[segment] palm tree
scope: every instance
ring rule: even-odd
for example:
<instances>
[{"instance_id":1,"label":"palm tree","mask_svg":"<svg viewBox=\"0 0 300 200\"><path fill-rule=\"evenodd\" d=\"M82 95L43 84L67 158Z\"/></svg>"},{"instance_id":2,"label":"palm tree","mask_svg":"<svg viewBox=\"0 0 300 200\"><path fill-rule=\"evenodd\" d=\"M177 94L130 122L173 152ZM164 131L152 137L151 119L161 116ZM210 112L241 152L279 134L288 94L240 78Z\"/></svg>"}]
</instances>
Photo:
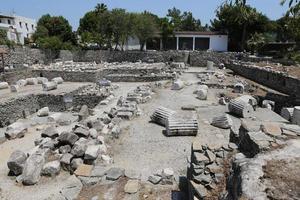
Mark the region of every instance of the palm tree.
<instances>
[{"instance_id":1,"label":"palm tree","mask_svg":"<svg viewBox=\"0 0 300 200\"><path fill-rule=\"evenodd\" d=\"M106 5L103 3L100 4L98 3L95 8L96 13L102 13L108 10L107 5Z\"/></svg>"}]
</instances>

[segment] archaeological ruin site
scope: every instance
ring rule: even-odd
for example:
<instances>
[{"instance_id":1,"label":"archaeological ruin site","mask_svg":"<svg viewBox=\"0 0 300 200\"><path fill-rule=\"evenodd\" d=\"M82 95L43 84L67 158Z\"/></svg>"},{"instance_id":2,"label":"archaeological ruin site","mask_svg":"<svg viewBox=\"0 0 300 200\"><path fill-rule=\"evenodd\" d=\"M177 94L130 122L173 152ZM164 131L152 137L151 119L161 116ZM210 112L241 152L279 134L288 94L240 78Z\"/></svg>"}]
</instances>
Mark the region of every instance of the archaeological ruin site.
<instances>
[{"instance_id":1,"label":"archaeological ruin site","mask_svg":"<svg viewBox=\"0 0 300 200\"><path fill-rule=\"evenodd\" d=\"M44 200L151 199L225 199L229 200L242 199L299 199L300 161L300 101L300 70L295 66L286 66L268 58L260 58L239 53L194 52L184 51L131 51L113 52L97 50L71 52L61 50L58 58L49 60L45 52L36 49L18 48L11 50L3 48L5 52L4 59L6 65L4 71L0 76L0 147L1 151L0 164L0 199Z\"/></svg>"}]
</instances>

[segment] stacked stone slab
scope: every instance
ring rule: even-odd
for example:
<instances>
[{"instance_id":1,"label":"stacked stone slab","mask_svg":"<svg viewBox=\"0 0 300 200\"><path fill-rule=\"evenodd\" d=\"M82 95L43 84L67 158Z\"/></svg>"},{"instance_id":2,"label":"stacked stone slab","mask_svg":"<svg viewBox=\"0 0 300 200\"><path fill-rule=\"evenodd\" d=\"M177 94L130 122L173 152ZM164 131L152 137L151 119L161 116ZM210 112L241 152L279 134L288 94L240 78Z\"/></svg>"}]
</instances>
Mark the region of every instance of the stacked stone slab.
<instances>
[{"instance_id":1,"label":"stacked stone slab","mask_svg":"<svg viewBox=\"0 0 300 200\"><path fill-rule=\"evenodd\" d=\"M166 130L166 135L169 136L196 136L198 132L198 123L197 119L187 119L175 117L174 118L174 115L168 118L167 117Z\"/></svg>"},{"instance_id":2,"label":"stacked stone slab","mask_svg":"<svg viewBox=\"0 0 300 200\"><path fill-rule=\"evenodd\" d=\"M57 83L55 82L47 82L43 84L42 85L43 91L48 91L57 89Z\"/></svg>"},{"instance_id":3,"label":"stacked stone slab","mask_svg":"<svg viewBox=\"0 0 300 200\"><path fill-rule=\"evenodd\" d=\"M192 145L191 158L191 162L188 168L188 177L187 175L188 180L189 194L190 199L206 199L209 195L209 193L214 193L217 185L225 181L225 177L223 169L223 161L228 153L233 151L237 149L237 146L235 144L231 143L228 144L228 147L225 146L221 148L219 147L211 147L207 145L203 145L200 141L194 141Z\"/></svg>"},{"instance_id":4,"label":"stacked stone slab","mask_svg":"<svg viewBox=\"0 0 300 200\"><path fill-rule=\"evenodd\" d=\"M152 121L160 125L165 126L167 125L167 120L176 113L176 112L172 110L161 106L162 107L158 107L154 112L151 117L150 117Z\"/></svg>"},{"instance_id":5,"label":"stacked stone slab","mask_svg":"<svg viewBox=\"0 0 300 200\"><path fill-rule=\"evenodd\" d=\"M254 111L253 108L250 104L244 102L244 101L238 99L234 99L229 102L228 107L229 112L234 114L240 117L245 118L251 117Z\"/></svg>"},{"instance_id":6,"label":"stacked stone slab","mask_svg":"<svg viewBox=\"0 0 300 200\"><path fill-rule=\"evenodd\" d=\"M233 122L229 115L228 114L224 114L224 115L216 117L213 118L212 121L211 125L221 128L226 129L231 128L233 124Z\"/></svg>"},{"instance_id":7,"label":"stacked stone slab","mask_svg":"<svg viewBox=\"0 0 300 200\"><path fill-rule=\"evenodd\" d=\"M300 106L295 106L297 107L294 107L293 115L292 122L294 124L300 125Z\"/></svg>"},{"instance_id":8,"label":"stacked stone slab","mask_svg":"<svg viewBox=\"0 0 300 200\"><path fill-rule=\"evenodd\" d=\"M281 114L280 115L284 118L289 121L291 121L293 117L294 108L290 108L284 107L283 109L282 107Z\"/></svg>"}]
</instances>

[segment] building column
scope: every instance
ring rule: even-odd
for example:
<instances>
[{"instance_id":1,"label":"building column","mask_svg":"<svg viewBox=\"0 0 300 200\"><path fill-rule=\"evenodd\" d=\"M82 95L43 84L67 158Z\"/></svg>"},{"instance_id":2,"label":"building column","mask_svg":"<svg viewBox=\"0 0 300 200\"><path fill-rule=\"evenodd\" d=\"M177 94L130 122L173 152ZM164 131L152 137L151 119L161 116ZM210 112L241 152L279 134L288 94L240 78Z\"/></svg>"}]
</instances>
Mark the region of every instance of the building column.
<instances>
[{"instance_id":1,"label":"building column","mask_svg":"<svg viewBox=\"0 0 300 200\"><path fill-rule=\"evenodd\" d=\"M160 40L160 50L163 50L163 41L161 37Z\"/></svg>"},{"instance_id":2,"label":"building column","mask_svg":"<svg viewBox=\"0 0 300 200\"><path fill-rule=\"evenodd\" d=\"M193 37L193 51L195 51L195 37Z\"/></svg>"},{"instance_id":3,"label":"building column","mask_svg":"<svg viewBox=\"0 0 300 200\"><path fill-rule=\"evenodd\" d=\"M179 50L179 37L177 35L176 40L176 50Z\"/></svg>"}]
</instances>

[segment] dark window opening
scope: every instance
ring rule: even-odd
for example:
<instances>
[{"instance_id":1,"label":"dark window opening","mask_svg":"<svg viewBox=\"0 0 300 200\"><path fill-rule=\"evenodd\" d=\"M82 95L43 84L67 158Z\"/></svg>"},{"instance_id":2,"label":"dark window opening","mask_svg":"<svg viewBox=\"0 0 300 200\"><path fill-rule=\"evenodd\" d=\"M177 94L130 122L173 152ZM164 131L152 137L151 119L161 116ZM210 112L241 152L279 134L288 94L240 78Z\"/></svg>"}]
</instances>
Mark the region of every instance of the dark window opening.
<instances>
[{"instance_id":1,"label":"dark window opening","mask_svg":"<svg viewBox=\"0 0 300 200\"><path fill-rule=\"evenodd\" d=\"M187 38L183 37L185 38L179 38L179 50L193 50L193 38Z\"/></svg>"},{"instance_id":2,"label":"dark window opening","mask_svg":"<svg viewBox=\"0 0 300 200\"><path fill-rule=\"evenodd\" d=\"M160 50L160 39L158 38L151 38L153 39L149 39L146 44L147 50Z\"/></svg>"},{"instance_id":3,"label":"dark window opening","mask_svg":"<svg viewBox=\"0 0 300 200\"><path fill-rule=\"evenodd\" d=\"M209 48L210 38L195 38L195 50L208 50Z\"/></svg>"}]
</instances>

